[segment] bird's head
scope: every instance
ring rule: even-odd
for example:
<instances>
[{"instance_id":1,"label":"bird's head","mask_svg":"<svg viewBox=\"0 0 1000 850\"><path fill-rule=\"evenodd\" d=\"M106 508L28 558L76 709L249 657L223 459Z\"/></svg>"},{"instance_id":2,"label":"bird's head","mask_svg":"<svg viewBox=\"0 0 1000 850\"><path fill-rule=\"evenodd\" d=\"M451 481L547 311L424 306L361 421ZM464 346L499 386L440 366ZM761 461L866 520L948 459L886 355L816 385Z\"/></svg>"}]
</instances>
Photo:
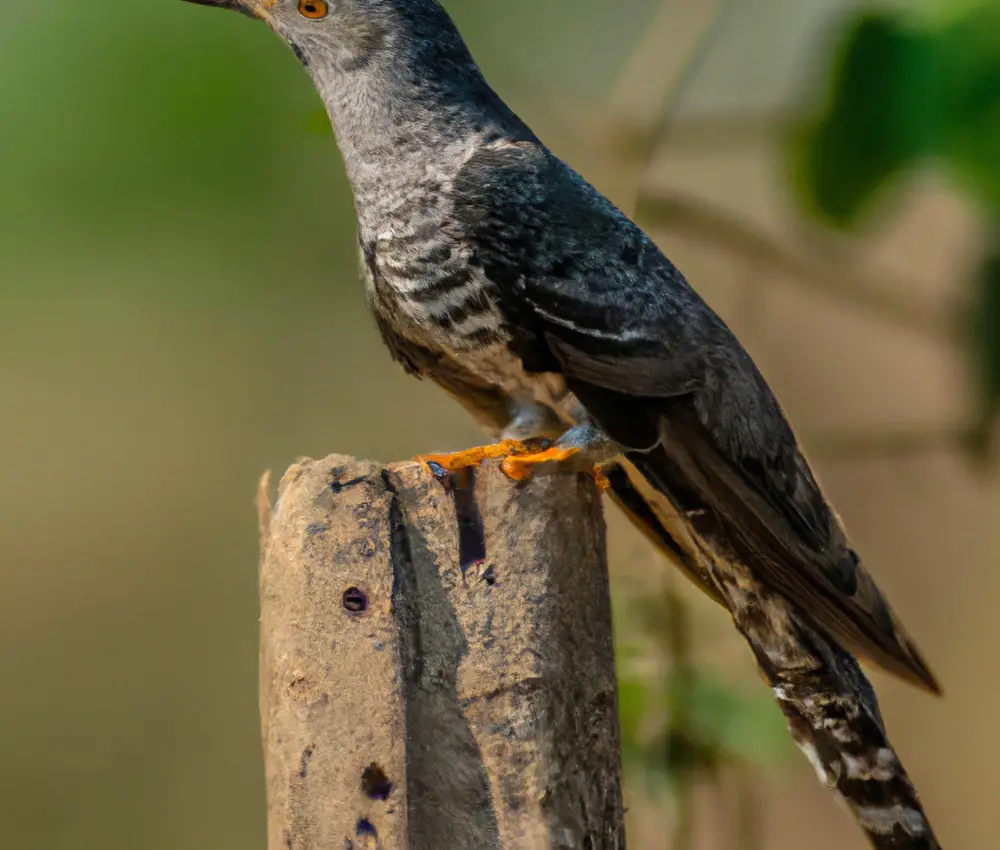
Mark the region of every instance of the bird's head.
<instances>
[{"instance_id":1,"label":"bird's head","mask_svg":"<svg viewBox=\"0 0 1000 850\"><path fill-rule=\"evenodd\" d=\"M454 24L439 0L188 0L196 4L232 10L263 21L288 44L310 74L330 116L352 179L361 180L361 165L376 175L383 166L389 139L410 139L415 148L441 145L489 124L509 124L516 133L524 129L484 80ZM401 149L394 142L392 163L404 161ZM379 168L370 166L378 157L384 157Z\"/></svg>"},{"instance_id":2,"label":"bird's head","mask_svg":"<svg viewBox=\"0 0 1000 850\"><path fill-rule=\"evenodd\" d=\"M452 29L451 22L437 0L187 0L193 3L232 10L263 21L289 44L306 66L332 62L342 68L363 65L391 42L394 34L405 30L409 36L419 30L422 35L432 33L434 41Z\"/></svg>"}]
</instances>

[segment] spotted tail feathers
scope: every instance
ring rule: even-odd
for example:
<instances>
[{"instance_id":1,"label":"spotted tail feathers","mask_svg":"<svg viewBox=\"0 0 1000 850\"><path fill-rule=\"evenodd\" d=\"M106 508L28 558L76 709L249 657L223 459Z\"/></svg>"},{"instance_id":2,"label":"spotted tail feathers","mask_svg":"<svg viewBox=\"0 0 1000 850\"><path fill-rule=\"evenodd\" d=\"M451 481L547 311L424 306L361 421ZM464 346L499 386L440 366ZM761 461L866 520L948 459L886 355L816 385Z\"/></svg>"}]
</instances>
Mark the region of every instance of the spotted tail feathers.
<instances>
[{"instance_id":1,"label":"spotted tail feathers","mask_svg":"<svg viewBox=\"0 0 1000 850\"><path fill-rule=\"evenodd\" d=\"M876 850L941 850L912 782L888 740L874 691L855 658L799 620L782 598L768 593L746 574L728 564L716 569L717 585L728 599L737 627L748 641L785 717L792 737L816 769L821 782L838 794Z\"/></svg>"}]
</instances>

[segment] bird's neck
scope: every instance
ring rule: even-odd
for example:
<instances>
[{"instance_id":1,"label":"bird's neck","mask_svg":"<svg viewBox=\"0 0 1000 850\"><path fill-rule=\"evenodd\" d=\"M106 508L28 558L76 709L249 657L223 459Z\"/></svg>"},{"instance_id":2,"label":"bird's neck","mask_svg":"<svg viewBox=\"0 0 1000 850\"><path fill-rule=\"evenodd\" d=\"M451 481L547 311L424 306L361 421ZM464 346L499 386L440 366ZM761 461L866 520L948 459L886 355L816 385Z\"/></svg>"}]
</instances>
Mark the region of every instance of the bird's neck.
<instances>
[{"instance_id":1,"label":"bird's neck","mask_svg":"<svg viewBox=\"0 0 1000 850\"><path fill-rule=\"evenodd\" d=\"M399 9L367 23L364 38L335 55L326 50L303 59L328 110L351 183L362 229L377 225L377 219L418 191L440 192L450 167L459 168L463 155L487 137L534 138L520 120L510 111L485 80L449 17L433 0L407 0L415 6L399 3ZM426 6L435 10L433 14L412 15L404 9Z\"/></svg>"}]
</instances>

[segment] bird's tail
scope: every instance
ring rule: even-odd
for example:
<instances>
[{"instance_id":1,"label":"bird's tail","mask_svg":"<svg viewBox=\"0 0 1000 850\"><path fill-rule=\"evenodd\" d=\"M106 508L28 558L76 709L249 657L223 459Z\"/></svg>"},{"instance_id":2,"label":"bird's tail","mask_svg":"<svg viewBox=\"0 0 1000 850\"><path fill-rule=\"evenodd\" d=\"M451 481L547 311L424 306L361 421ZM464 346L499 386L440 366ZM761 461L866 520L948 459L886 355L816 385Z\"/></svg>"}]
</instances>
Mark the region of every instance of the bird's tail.
<instances>
[{"instance_id":1,"label":"bird's tail","mask_svg":"<svg viewBox=\"0 0 1000 850\"><path fill-rule=\"evenodd\" d=\"M886 734L875 693L855 658L786 612L782 633L788 642L786 650L777 645L772 634L762 640L753 621L737 624L749 642L787 720L792 737L813 765L822 783L837 793L877 850L940 850L916 791ZM765 603L764 608L773 608L773 604Z\"/></svg>"},{"instance_id":2,"label":"bird's tail","mask_svg":"<svg viewBox=\"0 0 1000 850\"><path fill-rule=\"evenodd\" d=\"M816 769L821 782L837 793L877 850L940 850L916 791L886 735L875 693L854 657L795 616L787 600L763 586L737 561L721 556L719 547L695 535L666 501L639 477L616 465L608 475L616 501L646 533L732 614L735 624L750 645L786 719L792 737Z\"/></svg>"},{"instance_id":3,"label":"bird's tail","mask_svg":"<svg viewBox=\"0 0 1000 850\"><path fill-rule=\"evenodd\" d=\"M855 657L799 619L784 599L767 591L736 565L717 562L713 572L738 629L749 643L783 713L793 739L813 765L822 784L836 792L876 850L941 850L913 785L889 741L873 689Z\"/></svg>"}]
</instances>

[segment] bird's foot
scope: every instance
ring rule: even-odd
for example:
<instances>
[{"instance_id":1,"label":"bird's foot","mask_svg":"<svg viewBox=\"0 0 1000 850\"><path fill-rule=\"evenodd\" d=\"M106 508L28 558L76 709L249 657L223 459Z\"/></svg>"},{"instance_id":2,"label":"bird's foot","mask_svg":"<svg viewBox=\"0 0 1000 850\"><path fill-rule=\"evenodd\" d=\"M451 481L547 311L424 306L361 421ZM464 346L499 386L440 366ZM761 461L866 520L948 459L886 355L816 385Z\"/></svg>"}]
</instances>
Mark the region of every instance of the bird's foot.
<instances>
[{"instance_id":1,"label":"bird's foot","mask_svg":"<svg viewBox=\"0 0 1000 850\"><path fill-rule=\"evenodd\" d=\"M600 464L596 464L593 468L591 473L594 480L595 484L600 491L604 492L612 488L611 482L605 474Z\"/></svg>"},{"instance_id":2,"label":"bird's foot","mask_svg":"<svg viewBox=\"0 0 1000 850\"><path fill-rule=\"evenodd\" d=\"M433 465L445 471L452 472L478 465L484 460L509 457L516 454L531 451L529 446L519 440L504 440L499 443L471 448L453 453L418 455L414 460L429 465Z\"/></svg>"},{"instance_id":3,"label":"bird's foot","mask_svg":"<svg viewBox=\"0 0 1000 850\"><path fill-rule=\"evenodd\" d=\"M555 441L545 438L520 440L506 439L494 444L476 447L454 453L418 455L415 460L429 466L436 476L460 471L491 459L501 459L501 470L513 481L525 481L540 464L556 463L571 464L573 468L590 473L601 490L609 489L610 484L600 468L603 463L620 453L620 449L609 442L592 424L574 426Z\"/></svg>"},{"instance_id":4,"label":"bird's foot","mask_svg":"<svg viewBox=\"0 0 1000 850\"><path fill-rule=\"evenodd\" d=\"M583 423L568 430L553 443L544 440L540 446L530 447L528 451L511 453L502 460L501 469L508 477L516 481L523 481L531 475L538 465L548 463L564 463L582 472L589 472L600 490L607 490L611 484L601 470L601 465L620 453L620 449L615 445L591 423Z\"/></svg>"},{"instance_id":5,"label":"bird's foot","mask_svg":"<svg viewBox=\"0 0 1000 850\"><path fill-rule=\"evenodd\" d=\"M512 453L506 456L501 463L501 469L511 480L522 481L529 477L534 468L540 464L552 462L564 462L580 454L580 448L573 446L563 448L556 445L546 448L540 448L522 453Z\"/></svg>"},{"instance_id":6,"label":"bird's foot","mask_svg":"<svg viewBox=\"0 0 1000 850\"><path fill-rule=\"evenodd\" d=\"M579 447L560 448L555 446L544 450L530 451L526 453L509 455L501 463L501 470L511 479L519 482L527 479L538 464L573 461L575 465L587 466L586 462L578 462L582 451ZM600 464L593 464L590 473L598 490L605 491L611 488L610 482L602 470Z\"/></svg>"}]
</instances>

